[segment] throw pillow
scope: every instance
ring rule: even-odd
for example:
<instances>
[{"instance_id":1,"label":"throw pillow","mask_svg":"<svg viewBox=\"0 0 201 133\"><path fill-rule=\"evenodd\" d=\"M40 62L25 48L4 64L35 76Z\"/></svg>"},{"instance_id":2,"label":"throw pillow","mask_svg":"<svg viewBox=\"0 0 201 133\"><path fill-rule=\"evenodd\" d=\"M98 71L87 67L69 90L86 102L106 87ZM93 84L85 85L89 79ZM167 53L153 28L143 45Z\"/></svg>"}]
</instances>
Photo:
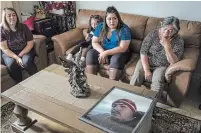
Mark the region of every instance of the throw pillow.
<instances>
[{"instance_id":1,"label":"throw pillow","mask_svg":"<svg viewBox=\"0 0 201 133\"><path fill-rule=\"evenodd\" d=\"M28 17L30 18L26 18L28 19L23 22L23 23L27 25L27 26L30 30L31 31L35 30L34 29L34 23L35 17L33 16Z\"/></svg>"}]
</instances>

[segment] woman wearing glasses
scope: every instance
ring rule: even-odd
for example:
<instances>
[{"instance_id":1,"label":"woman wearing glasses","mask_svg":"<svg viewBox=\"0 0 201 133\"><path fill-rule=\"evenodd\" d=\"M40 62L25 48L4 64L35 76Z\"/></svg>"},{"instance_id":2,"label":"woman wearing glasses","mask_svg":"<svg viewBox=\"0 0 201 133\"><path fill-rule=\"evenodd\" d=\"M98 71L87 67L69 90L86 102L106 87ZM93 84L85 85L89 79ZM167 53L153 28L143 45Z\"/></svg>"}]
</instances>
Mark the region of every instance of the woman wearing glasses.
<instances>
[{"instance_id":1,"label":"woman wearing glasses","mask_svg":"<svg viewBox=\"0 0 201 133\"><path fill-rule=\"evenodd\" d=\"M136 66L135 71L131 79L130 84L137 86L141 86L144 80L149 81L147 82L152 82L151 86L151 90L158 92L160 90L164 88L165 74L166 68L171 64L173 64L179 61L182 57L184 50L184 42L180 35L178 33L180 29L179 23L179 19L175 17L171 16L171 17L164 18L163 22L161 23L161 27L152 31L147 35L143 41L140 52L141 58L138 62Z\"/></svg>"},{"instance_id":2,"label":"woman wearing glasses","mask_svg":"<svg viewBox=\"0 0 201 133\"><path fill-rule=\"evenodd\" d=\"M26 25L20 23L16 11L12 8L5 8L2 13L1 34L1 42L0 46L1 52L1 57L7 68L12 78L18 83L23 80L22 79L21 68L25 69L31 76L37 72L37 68L33 60L35 55L35 52L33 48L33 36L32 34Z\"/></svg>"}]
</instances>

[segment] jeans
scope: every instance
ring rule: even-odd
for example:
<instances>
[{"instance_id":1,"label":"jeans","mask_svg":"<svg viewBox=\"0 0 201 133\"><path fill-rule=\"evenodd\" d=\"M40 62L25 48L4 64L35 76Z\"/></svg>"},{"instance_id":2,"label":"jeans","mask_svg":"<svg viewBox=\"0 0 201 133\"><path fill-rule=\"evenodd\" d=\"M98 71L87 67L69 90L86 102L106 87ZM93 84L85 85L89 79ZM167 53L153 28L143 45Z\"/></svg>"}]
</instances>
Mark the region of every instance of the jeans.
<instances>
[{"instance_id":1,"label":"jeans","mask_svg":"<svg viewBox=\"0 0 201 133\"><path fill-rule=\"evenodd\" d=\"M165 72L167 68L168 67L158 67L153 70L152 71L152 77L151 90L158 92L159 90L164 89L165 76ZM145 75L141 61L142 60L139 60L136 66L135 71L131 78L130 83L131 85L140 86L141 86L145 79Z\"/></svg>"},{"instance_id":2,"label":"jeans","mask_svg":"<svg viewBox=\"0 0 201 133\"><path fill-rule=\"evenodd\" d=\"M6 66L8 70L8 71L13 79L18 83L22 81L22 72L21 74L22 67L19 65L18 64L15 59L12 58L7 56L7 55L2 52L2 58L4 62L4 66L5 64ZM29 73L27 74L32 75L34 74L38 71L36 66L34 62L35 53L33 48L31 51L30 49L30 52L26 54L21 58L24 65L24 66L23 70L24 69Z\"/></svg>"},{"instance_id":3,"label":"jeans","mask_svg":"<svg viewBox=\"0 0 201 133\"><path fill-rule=\"evenodd\" d=\"M110 68L114 68L116 69L123 70L125 66L125 65L129 60L131 56L131 53L129 52L123 52L125 53L120 53L109 56L108 55L108 59L110 66ZM90 49L87 54L86 59L86 65L99 65L98 56L99 58L99 52L94 49Z\"/></svg>"}]
</instances>

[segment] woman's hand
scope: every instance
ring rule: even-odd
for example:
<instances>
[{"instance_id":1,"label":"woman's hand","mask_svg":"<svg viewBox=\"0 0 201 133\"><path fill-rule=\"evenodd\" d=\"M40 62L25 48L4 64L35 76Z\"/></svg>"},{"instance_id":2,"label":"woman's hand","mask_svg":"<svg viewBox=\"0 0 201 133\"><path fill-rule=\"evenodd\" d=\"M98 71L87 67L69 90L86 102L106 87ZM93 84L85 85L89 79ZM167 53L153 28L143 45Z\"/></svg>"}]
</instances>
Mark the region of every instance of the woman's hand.
<instances>
[{"instance_id":1,"label":"woman's hand","mask_svg":"<svg viewBox=\"0 0 201 133\"><path fill-rule=\"evenodd\" d=\"M152 78L152 74L150 70L146 70L145 73L145 79L147 82L151 82Z\"/></svg>"},{"instance_id":2,"label":"woman's hand","mask_svg":"<svg viewBox=\"0 0 201 133\"><path fill-rule=\"evenodd\" d=\"M170 39L171 38L168 38L162 37L160 40L161 45L166 49L170 49L171 48Z\"/></svg>"},{"instance_id":3,"label":"woman's hand","mask_svg":"<svg viewBox=\"0 0 201 133\"><path fill-rule=\"evenodd\" d=\"M105 51L101 45L100 46L99 38L95 36L93 36L92 41L92 47L100 53L101 53Z\"/></svg>"},{"instance_id":4,"label":"woman's hand","mask_svg":"<svg viewBox=\"0 0 201 133\"><path fill-rule=\"evenodd\" d=\"M108 54L107 51L104 51L99 54L99 58L98 59L100 64L104 64L107 63L107 58Z\"/></svg>"},{"instance_id":5,"label":"woman's hand","mask_svg":"<svg viewBox=\"0 0 201 133\"><path fill-rule=\"evenodd\" d=\"M21 58L20 57L16 57L15 59L18 64L23 68L24 68L24 65Z\"/></svg>"},{"instance_id":6,"label":"woman's hand","mask_svg":"<svg viewBox=\"0 0 201 133\"><path fill-rule=\"evenodd\" d=\"M17 56L21 58L21 56L22 58L24 54L22 52Z\"/></svg>"}]
</instances>

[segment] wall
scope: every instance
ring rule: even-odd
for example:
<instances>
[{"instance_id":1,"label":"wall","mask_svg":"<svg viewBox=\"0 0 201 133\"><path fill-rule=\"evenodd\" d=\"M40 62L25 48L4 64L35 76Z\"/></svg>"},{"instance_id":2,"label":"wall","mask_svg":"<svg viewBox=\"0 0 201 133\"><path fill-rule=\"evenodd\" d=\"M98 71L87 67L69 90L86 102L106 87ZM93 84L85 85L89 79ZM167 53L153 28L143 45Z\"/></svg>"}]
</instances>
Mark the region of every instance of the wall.
<instances>
[{"instance_id":1,"label":"wall","mask_svg":"<svg viewBox=\"0 0 201 133\"><path fill-rule=\"evenodd\" d=\"M2 15L2 10L6 7L10 7L15 9L18 15L20 14L20 10L19 3L18 1L0 1L0 8L1 6L0 11L0 23L1 21L2 17L1 19ZM21 21L21 18L18 19Z\"/></svg>"},{"instance_id":2,"label":"wall","mask_svg":"<svg viewBox=\"0 0 201 133\"><path fill-rule=\"evenodd\" d=\"M1 5L0 14L0 23L1 21L2 17L1 19L2 15L2 10L6 7L13 7L11 2L1 1L0 2L0 7Z\"/></svg>"},{"instance_id":3,"label":"wall","mask_svg":"<svg viewBox=\"0 0 201 133\"><path fill-rule=\"evenodd\" d=\"M35 5L39 5L39 2L35 1L0 1L1 10L6 7L11 7L15 8L15 9L17 12L19 16L21 13L33 13L33 6ZM1 14L0 16L0 23L1 21ZM26 20L22 18L22 21ZM20 19L21 21L21 16Z\"/></svg>"},{"instance_id":4,"label":"wall","mask_svg":"<svg viewBox=\"0 0 201 133\"><path fill-rule=\"evenodd\" d=\"M21 15L22 22L26 20L30 15L27 14L26 16L25 13L33 13L33 9L34 5L39 5L39 2L35 1L19 1L20 11L20 13L23 13L25 15Z\"/></svg>"},{"instance_id":5,"label":"wall","mask_svg":"<svg viewBox=\"0 0 201 133\"><path fill-rule=\"evenodd\" d=\"M39 2L37 1L19 1L20 7L21 14L22 13L33 13L33 6L35 5L39 5Z\"/></svg>"},{"instance_id":6,"label":"wall","mask_svg":"<svg viewBox=\"0 0 201 133\"><path fill-rule=\"evenodd\" d=\"M116 7L117 8L119 12L128 13L133 13L141 15L157 17L161 17L174 16L178 17L180 19L192 20L201 22L201 14L200 16L201 10L201 1L155 1L125 1L127 2L119 1L107 1L109 2L103 1L78 1L76 2L77 10L82 9L104 10L106 10L107 7L112 5Z\"/></svg>"}]
</instances>

